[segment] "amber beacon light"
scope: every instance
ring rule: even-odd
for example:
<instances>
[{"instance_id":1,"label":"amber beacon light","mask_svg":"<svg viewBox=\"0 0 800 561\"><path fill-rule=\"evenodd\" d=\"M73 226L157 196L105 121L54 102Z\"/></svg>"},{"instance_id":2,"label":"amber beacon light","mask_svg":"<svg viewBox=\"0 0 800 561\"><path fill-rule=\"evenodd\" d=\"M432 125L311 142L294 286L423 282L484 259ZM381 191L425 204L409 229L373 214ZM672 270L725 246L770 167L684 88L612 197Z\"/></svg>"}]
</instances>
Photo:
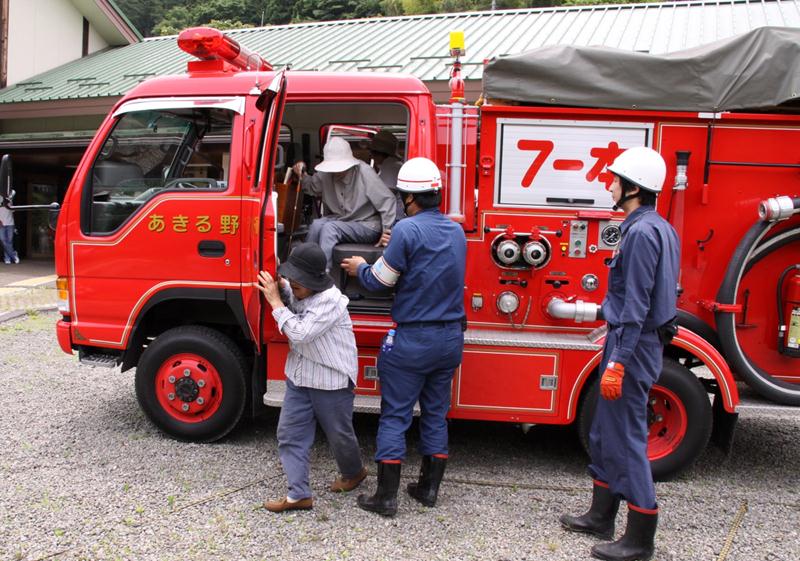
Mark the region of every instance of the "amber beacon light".
<instances>
[{"instance_id":1,"label":"amber beacon light","mask_svg":"<svg viewBox=\"0 0 800 561\"><path fill-rule=\"evenodd\" d=\"M181 32L178 38L178 45L181 50L201 60L208 61L221 59L237 69L244 70L267 71L272 70L272 65L265 60L259 55L247 49L234 40L216 29L207 27L196 27L187 29Z\"/></svg>"}]
</instances>

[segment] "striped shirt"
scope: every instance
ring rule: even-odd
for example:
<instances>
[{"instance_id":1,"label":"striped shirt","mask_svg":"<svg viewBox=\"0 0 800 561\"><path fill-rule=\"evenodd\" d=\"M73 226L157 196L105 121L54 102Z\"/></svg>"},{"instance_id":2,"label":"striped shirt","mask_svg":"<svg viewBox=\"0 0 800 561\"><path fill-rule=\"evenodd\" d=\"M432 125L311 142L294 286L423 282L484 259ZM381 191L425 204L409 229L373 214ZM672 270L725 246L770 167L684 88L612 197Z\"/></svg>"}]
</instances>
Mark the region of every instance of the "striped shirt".
<instances>
[{"instance_id":1,"label":"striped shirt","mask_svg":"<svg viewBox=\"0 0 800 561\"><path fill-rule=\"evenodd\" d=\"M347 308L349 300L335 286L297 301L286 284L280 283L280 292L288 307L274 309L272 313L280 331L289 339L290 350L285 367L285 375L295 386L327 390L347 388L351 380L355 386L357 377L357 349L351 321Z\"/></svg>"}]
</instances>

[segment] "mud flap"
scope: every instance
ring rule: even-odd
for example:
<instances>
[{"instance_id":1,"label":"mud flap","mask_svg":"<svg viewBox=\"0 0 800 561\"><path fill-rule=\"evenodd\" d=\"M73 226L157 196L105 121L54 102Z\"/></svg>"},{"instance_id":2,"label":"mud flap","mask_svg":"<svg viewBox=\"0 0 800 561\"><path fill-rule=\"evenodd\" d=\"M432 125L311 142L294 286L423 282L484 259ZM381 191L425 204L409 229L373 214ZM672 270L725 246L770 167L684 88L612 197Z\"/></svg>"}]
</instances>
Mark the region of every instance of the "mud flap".
<instances>
[{"instance_id":1,"label":"mud flap","mask_svg":"<svg viewBox=\"0 0 800 561\"><path fill-rule=\"evenodd\" d=\"M267 413L270 409L264 404L263 397L267 390L266 369L266 348L262 348L262 354L253 354L253 362L250 375L250 382L248 390L248 405L246 412L250 418L257 418Z\"/></svg>"},{"instance_id":2,"label":"mud flap","mask_svg":"<svg viewBox=\"0 0 800 561\"><path fill-rule=\"evenodd\" d=\"M715 392L712 409L713 421L713 427L711 437L711 441L722 450L725 455L729 456L732 449L736 424L738 420L738 413L730 413L725 411L720 394Z\"/></svg>"}]
</instances>

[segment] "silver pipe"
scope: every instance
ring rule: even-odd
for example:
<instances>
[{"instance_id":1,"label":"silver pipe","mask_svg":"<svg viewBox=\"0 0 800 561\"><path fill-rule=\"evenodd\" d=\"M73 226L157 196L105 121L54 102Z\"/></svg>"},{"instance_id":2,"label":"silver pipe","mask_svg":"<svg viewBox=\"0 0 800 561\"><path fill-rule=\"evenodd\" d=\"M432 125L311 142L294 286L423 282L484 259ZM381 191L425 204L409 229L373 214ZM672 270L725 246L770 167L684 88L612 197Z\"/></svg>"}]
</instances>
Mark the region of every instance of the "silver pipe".
<instances>
[{"instance_id":1,"label":"silver pipe","mask_svg":"<svg viewBox=\"0 0 800 561\"><path fill-rule=\"evenodd\" d=\"M485 227L483 232L504 232L509 231L507 227L502 228L494 227ZM538 234L550 234L559 235L560 231L554 230L544 229L540 229ZM521 232L513 231L514 236L532 236L534 232Z\"/></svg>"},{"instance_id":2,"label":"silver pipe","mask_svg":"<svg viewBox=\"0 0 800 561\"><path fill-rule=\"evenodd\" d=\"M54 210L58 210L60 207L59 203L53 202L48 204L34 205L13 205L8 208L14 211L22 210L45 209Z\"/></svg>"},{"instance_id":3,"label":"silver pipe","mask_svg":"<svg viewBox=\"0 0 800 561\"><path fill-rule=\"evenodd\" d=\"M451 139L450 162L448 162L449 171L449 195L448 216L459 221L463 221L463 213L461 208L462 188L462 170L463 164L462 160L463 144L463 112L464 104L454 101L451 105L452 110L451 131Z\"/></svg>"},{"instance_id":4,"label":"silver pipe","mask_svg":"<svg viewBox=\"0 0 800 561\"><path fill-rule=\"evenodd\" d=\"M595 321L600 318L600 305L593 303L579 300L569 303L560 298L554 298L547 304L547 313L552 317L560 319L569 319L573 320L577 323L581 323L585 321Z\"/></svg>"}]
</instances>

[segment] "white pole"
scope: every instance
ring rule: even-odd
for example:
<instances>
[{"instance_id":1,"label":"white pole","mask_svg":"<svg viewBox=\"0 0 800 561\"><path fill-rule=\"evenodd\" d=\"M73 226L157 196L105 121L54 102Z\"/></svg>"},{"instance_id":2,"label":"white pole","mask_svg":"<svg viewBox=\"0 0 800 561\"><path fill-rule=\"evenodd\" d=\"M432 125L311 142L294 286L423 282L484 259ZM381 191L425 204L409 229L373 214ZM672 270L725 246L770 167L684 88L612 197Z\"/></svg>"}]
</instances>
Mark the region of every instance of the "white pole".
<instances>
[{"instance_id":1,"label":"white pole","mask_svg":"<svg viewBox=\"0 0 800 561\"><path fill-rule=\"evenodd\" d=\"M452 219L459 222L463 220L463 215L461 207L462 193L462 172L463 164L462 160L463 146L463 111L464 105L459 102L453 102L450 107L451 109L451 135L450 142L451 144L449 168L449 193L448 216Z\"/></svg>"}]
</instances>

